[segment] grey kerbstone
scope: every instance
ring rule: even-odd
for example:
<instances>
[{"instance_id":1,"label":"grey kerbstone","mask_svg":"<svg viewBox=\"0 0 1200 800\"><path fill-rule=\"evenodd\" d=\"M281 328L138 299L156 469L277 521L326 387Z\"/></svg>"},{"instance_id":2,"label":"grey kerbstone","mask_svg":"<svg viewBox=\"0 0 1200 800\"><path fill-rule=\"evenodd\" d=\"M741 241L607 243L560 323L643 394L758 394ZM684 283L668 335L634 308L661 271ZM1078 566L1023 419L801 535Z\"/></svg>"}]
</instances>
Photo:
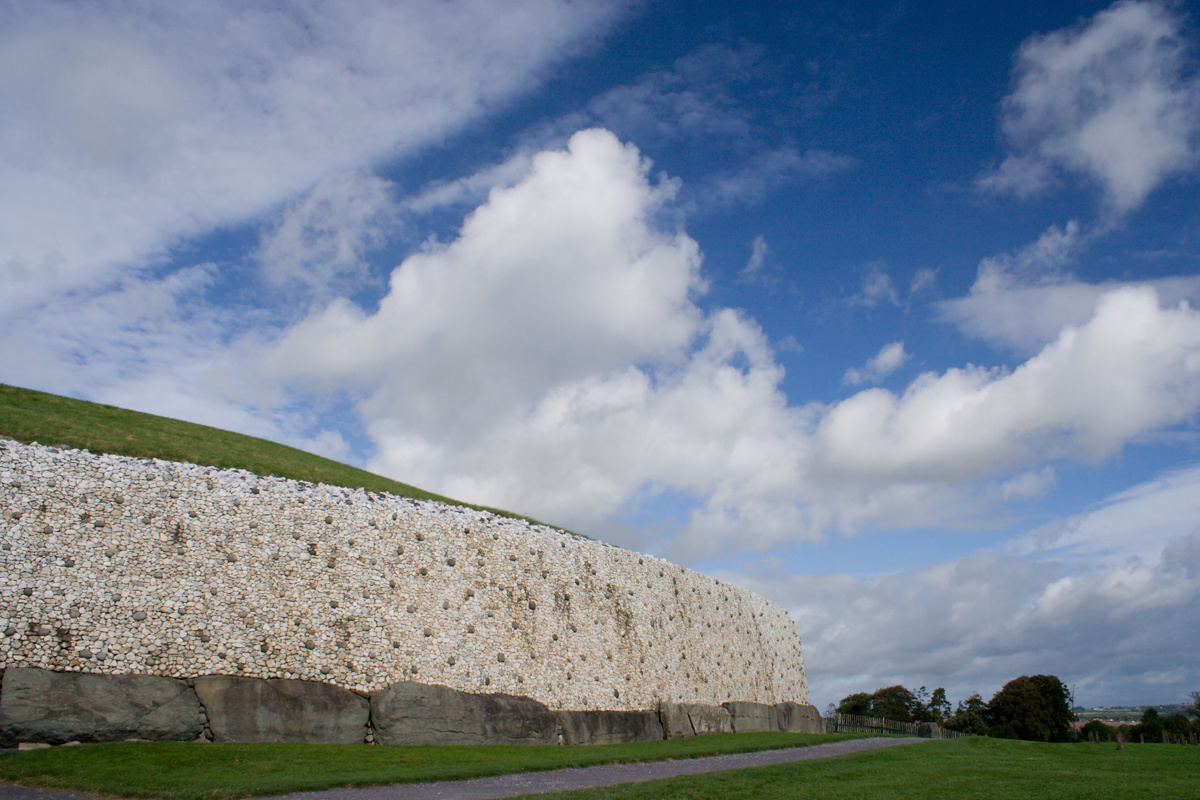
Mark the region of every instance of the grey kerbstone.
<instances>
[{"instance_id":1,"label":"grey kerbstone","mask_svg":"<svg viewBox=\"0 0 1200 800\"><path fill-rule=\"evenodd\" d=\"M559 730L558 717L544 704L526 697L501 694L470 694L442 686L403 681L371 694L371 713L377 743L402 745L481 744L557 744Z\"/></svg>"},{"instance_id":2,"label":"grey kerbstone","mask_svg":"<svg viewBox=\"0 0 1200 800\"><path fill-rule=\"evenodd\" d=\"M696 735L687 712L687 704L663 702L659 707L659 714L662 727L664 731L664 738L671 739L690 737Z\"/></svg>"},{"instance_id":3,"label":"grey kerbstone","mask_svg":"<svg viewBox=\"0 0 1200 800\"><path fill-rule=\"evenodd\" d=\"M786 702L775 705L780 732L809 733L824 733L824 723L818 710L813 705L791 702Z\"/></svg>"},{"instance_id":4,"label":"grey kerbstone","mask_svg":"<svg viewBox=\"0 0 1200 800\"><path fill-rule=\"evenodd\" d=\"M198 715L200 708L194 693L183 680L145 675L100 675L80 673L61 673L31 668L10 668L4 671L0 707L0 746L11 747L22 741L58 744L70 741L93 742L121 741L131 738L150 740L191 740L199 733Z\"/></svg>"},{"instance_id":5,"label":"grey kerbstone","mask_svg":"<svg viewBox=\"0 0 1200 800\"><path fill-rule=\"evenodd\" d=\"M690 736L732 732L730 712L723 707L700 704L674 703L661 703L659 709L659 714L666 738L681 738Z\"/></svg>"},{"instance_id":6,"label":"grey kerbstone","mask_svg":"<svg viewBox=\"0 0 1200 800\"><path fill-rule=\"evenodd\" d=\"M721 704L730 713L732 732L737 733L760 732L770 731L775 732L780 730L778 719L778 713L775 706L752 702L732 701Z\"/></svg>"},{"instance_id":7,"label":"grey kerbstone","mask_svg":"<svg viewBox=\"0 0 1200 800\"><path fill-rule=\"evenodd\" d=\"M614 711L584 710L580 711L560 711L556 712L562 731L564 744L571 745L600 744L616 744L640 741L660 740L664 738L664 730L658 713L654 711Z\"/></svg>"},{"instance_id":8,"label":"grey kerbstone","mask_svg":"<svg viewBox=\"0 0 1200 800\"><path fill-rule=\"evenodd\" d=\"M262 679L222 675L209 675L193 679L195 691L206 712L208 724L216 742L289 742L362 743L365 739L371 706L365 698L346 689L325 683L285 679Z\"/></svg>"},{"instance_id":9,"label":"grey kerbstone","mask_svg":"<svg viewBox=\"0 0 1200 800\"><path fill-rule=\"evenodd\" d=\"M688 716L696 735L702 735L732 732L731 717L728 710L720 706L713 706L702 704L690 704L688 708Z\"/></svg>"}]
</instances>

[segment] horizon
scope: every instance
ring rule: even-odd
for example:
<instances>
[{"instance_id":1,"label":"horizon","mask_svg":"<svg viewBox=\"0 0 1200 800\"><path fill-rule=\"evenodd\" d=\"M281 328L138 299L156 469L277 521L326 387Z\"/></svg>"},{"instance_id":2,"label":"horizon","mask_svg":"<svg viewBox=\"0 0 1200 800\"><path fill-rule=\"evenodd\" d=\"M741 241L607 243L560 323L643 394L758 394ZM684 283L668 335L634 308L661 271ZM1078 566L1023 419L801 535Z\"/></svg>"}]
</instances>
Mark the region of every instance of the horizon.
<instances>
[{"instance_id":1,"label":"horizon","mask_svg":"<svg viewBox=\"0 0 1200 800\"><path fill-rule=\"evenodd\" d=\"M1200 79L1196 1L1020 2L963 6L753 3L370 0L289 8L54 1L6 4L0 28L0 238L0 381L236 431L297 447L468 503L503 508L688 567L755 592L787 609L800 631L814 706L891 685L943 685L951 697L989 696L1018 675L1057 674L1084 702L1172 704L1200 687L1200 656L1189 647L1200 618Z\"/></svg>"}]
</instances>

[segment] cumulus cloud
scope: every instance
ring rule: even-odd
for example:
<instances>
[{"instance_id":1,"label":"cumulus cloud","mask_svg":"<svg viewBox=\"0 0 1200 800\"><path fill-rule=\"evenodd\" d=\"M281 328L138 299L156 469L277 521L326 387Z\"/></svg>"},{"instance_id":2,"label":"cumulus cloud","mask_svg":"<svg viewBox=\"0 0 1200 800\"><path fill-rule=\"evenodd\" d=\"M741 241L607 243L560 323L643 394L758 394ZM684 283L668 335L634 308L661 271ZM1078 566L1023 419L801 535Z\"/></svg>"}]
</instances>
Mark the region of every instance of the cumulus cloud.
<instances>
[{"instance_id":1,"label":"cumulus cloud","mask_svg":"<svg viewBox=\"0 0 1200 800\"><path fill-rule=\"evenodd\" d=\"M605 130L576 133L567 148L533 155L528 174L509 188L498 188L465 220L458 238L412 255L393 271L388 294L371 313L339 299L288 330L255 372L296 388L354 396L377 451L372 467L453 496L525 511L602 535L624 536L612 519L666 494L692 498L686 519L655 542L629 541L690 561L735 548L756 550L864 527L942 525L970 520L1000 502L1036 496L1055 480L1047 461L1064 458L1092 461L1109 457L1138 437L1188 419L1200 404L1200 316L1185 304L1162 308L1153 288L1118 288L1099 297L1092 315L1011 371L970 366L920 376L899 393L870 388L832 405L791 406L781 388L784 373L758 324L731 309L701 310L694 300L705 290L696 242L664 224L676 183L650 179L650 163ZM906 362L903 343L890 344L851 378L877 380Z\"/></svg>"},{"instance_id":2,"label":"cumulus cloud","mask_svg":"<svg viewBox=\"0 0 1200 800\"><path fill-rule=\"evenodd\" d=\"M1092 461L1105 458L1142 433L1187 420L1200 402L1200 315L1186 304L1160 309L1157 294L1149 287L1122 287L1100 296L1091 320L1079 327L1066 327L1055 341L1011 372L969 367L920 376L899 396L880 389L864 391L827 411L815 435L818 462L831 473L852 476L880 475L893 479L950 479L988 473L1002 467L1064 456Z\"/></svg>"},{"instance_id":3,"label":"cumulus cloud","mask_svg":"<svg viewBox=\"0 0 1200 800\"><path fill-rule=\"evenodd\" d=\"M858 385L865 383L877 383L896 371L910 358L910 354L906 352L902 341L897 341L884 346L877 355L868 360L865 366L861 368L849 368L843 376L843 384Z\"/></svg>"},{"instance_id":4,"label":"cumulus cloud","mask_svg":"<svg viewBox=\"0 0 1200 800\"><path fill-rule=\"evenodd\" d=\"M1069 269L1081 252L1101 234L1097 231L1085 232L1074 219L1063 226L1051 226L1037 240L1014 251L981 259L976 279L967 296L938 302L936 307L940 318L956 325L965 333L1024 355L1035 353L1057 338L1064 327L1084 325L1092 316L1101 297L1128 284L1113 282L1091 284L1079 281ZM1184 301L1200 301L1200 277L1150 279L1139 284L1153 287L1164 305L1175 306Z\"/></svg>"},{"instance_id":5,"label":"cumulus cloud","mask_svg":"<svg viewBox=\"0 0 1200 800\"><path fill-rule=\"evenodd\" d=\"M570 150L539 153L527 178L515 188L492 191L489 201L468 217L457 240L411 256L393 272L389 292L371 316L342 300L288 333L273 362L284 374L315 375L328 385L361 383L384 390L379 406L432 434L460 437L472 435L500 409L529 402L560 382L670 355L693 337L702 321L688 294L701 289L698 248L689 237L652 230L649 217L674 191L673 183L650 184L640 154L603 131L586 131L572 138ZM425 404L428 396L459 398L455 403Z\"/></svg>"},{"instance_id":6,"label":"cumulus cloud","mask_svg":"<svg viewBox=\"0 0 1200 800\"><path fill-rule=\"evenodd\" d=\"M619 3L582 4L551 0L498 4L477 1L397 3L366 1L270 8L238 4L4 3L0 20L0 238L0 307L10 312L70 288L95 287L166 253L179 239L256 217L310 190L330 174L348 174L441 138L486 110L536 83L543 71L572 47L604 30L624 7Z\"/></svg>"},{"instance_id":7,"label":"cumulus cloud","mask_svg":"<svg viewBox=\"0 0 1200 800\"><path fill-rule=\"evenodd\" d=\"M1060 170L1086 175L1102 187L1109 210L1119 215L1136 207L1163 181L1195 164L1200 118L1200 83L1188 74L1186 49L1181 37L1182 20L1172 9L1158 2L1120 2L1075 27L1033 37L1023 44L1017 54L1013 91L1003 100L1003 131L1014 150L996 170L978 179L979 190L1028 196L1046 190Z\"/></svg>"}]
</instances>

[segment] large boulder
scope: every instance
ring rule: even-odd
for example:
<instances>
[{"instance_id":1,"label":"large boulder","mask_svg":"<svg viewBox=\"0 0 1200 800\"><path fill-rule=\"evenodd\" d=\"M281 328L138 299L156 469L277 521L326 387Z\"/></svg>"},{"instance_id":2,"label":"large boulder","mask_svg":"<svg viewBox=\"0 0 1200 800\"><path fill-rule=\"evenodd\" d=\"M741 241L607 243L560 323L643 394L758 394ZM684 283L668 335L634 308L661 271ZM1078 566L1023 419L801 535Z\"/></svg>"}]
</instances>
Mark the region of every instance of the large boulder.
<instances>
[{"instance_id":1,"label":"large boulder","mask_svg":"<svg viewBox=\"0 0 1200 800\"><path fill-rule=\"evenodd\" d=\"M660 740L664 738L664 731L658 713L651 711L614 711L584 710L580 711L560 711L556 712L562 732L564 743L570 745L599 744L616 744L641 741Z\"/></svg>"},{"instance_id":2,"label":"large boulder","mask_svg":"<svg viewBox=\"0 0 1200 800\"><path fill-rule=\"evenodd\" d=\"M723 707L700 704L674 703L662 703L659 707L659 714L665 737L670 739L717 733L732 733L730 712Z\"/></svg>"},{"instance_id":3,"label":"large boulder","mask_svg":"<svg viewBox=\"0 0 1200 800\"><path fill-rule=\"evenodd\" d=\"M530 698L499 694L478 695L457 691L448 687L407 681L393 684L371 695L371 714L375 729L375 741L381 744L418 745L467 744L557 744L559 740L559 718L543 704Z\"/></svg>"},{"instance_id":4,"label":"large boulder","mask_svg":"<svg viewBox=\"0 0 1200 800\"><path fill-rule=\"evenodd\" d=\"M819 712L813 705L790 702L775 704L779 730L783 732L808 733L825 733L824 724Z\"/></svg>"},{"instance_id":5,"label":"large boulder","mask_svg":"<svg viewBox=\"0 0 1200 800\"><path fill-rule=\"evenodd\" d=\"M751 702L737 701L724 702L722 706L729 712L732 731L736 733L759 732L776 732L780 730L777 711L775 706Z\"/></svg>"},{"instance_id":6,"label":"large boulder","mask_svg":"<svg viewBox=\"0 0 1200 800\"><path fill-rule=\"evenodd\" d=\"M195 694L182 680L146 675L106 675L51 671L33 668L9 668L3 672L3 682L0 688L0 747L13 747L20 742L62 743L71 741L88 742L106 742L130 739L156 740L195 740L201 732L200 707Z\"/></svg>"},{"instance_id":7,"label":"large boulder","mask_svg":"<svg viewBox=\"0 0 1200 800\"><path fill-rule=\"evenodd\" d=\"M370 706L366 698L340 687L324 683L285 679L262 679L222 675L211 675L193 679L195 691L207 714L209 726L215 742L277 742L364 743L369 722Z\"/></svg>"}]
</instances>

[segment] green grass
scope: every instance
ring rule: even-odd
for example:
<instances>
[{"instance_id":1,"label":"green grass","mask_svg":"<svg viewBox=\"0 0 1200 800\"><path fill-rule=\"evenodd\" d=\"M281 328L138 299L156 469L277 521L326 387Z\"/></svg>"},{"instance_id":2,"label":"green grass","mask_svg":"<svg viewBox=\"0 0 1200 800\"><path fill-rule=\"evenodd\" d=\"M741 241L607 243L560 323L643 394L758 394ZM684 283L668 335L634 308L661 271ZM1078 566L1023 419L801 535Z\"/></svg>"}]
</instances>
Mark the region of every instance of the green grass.
<instances>
[{"instance_id":1,"label":"green grass","mask_svg":"<svg viewBox=\"0 0 1200 800\"><path fill-rule=\"evenodd\" d=\"M1130 800L1137 797L1158 800L1197 800L1200 796L1200 747L1129 744L1119 753L1115 744L1049 744L980 738L970 738L875 750L833 758L766 767L743 769L590 790L524 796L544 800L779 800L920 800L943 797L958 800Z\"/></svg>"},{"instance_id":2,"label":"green grass","mask_svg":"<svg viewBox=\"0 0 1200 800\"><path fill-rule=\"evenodd\" d=\"M307 791L342 786L363 786L405 782L463 779L493 775L620 762L649 761L812 745L858 737L854 735L759 733L715 735L685 739L598 746L367 747L362 745L274 744L128 743L81 746L0 755L0 780L32 786L77 790L115 796L180 800L211 800Z\"/></svg>"},{"instance_id":3,"label":"green grass","mask_svg":"<svg viewBox=\"0 0 1200 800\"><path fill-rule=\"evenodd\" d=\"M237 468L261 475L272 475L315 483L322 483L468 507L533 522L537 520L497 509L460 502L292 447L220 429L8 385L0 384L0 434L27 444L35 441L45 445L65 445L94 452L185 462L228 469Z\"/></svg>"}]
</instances>

